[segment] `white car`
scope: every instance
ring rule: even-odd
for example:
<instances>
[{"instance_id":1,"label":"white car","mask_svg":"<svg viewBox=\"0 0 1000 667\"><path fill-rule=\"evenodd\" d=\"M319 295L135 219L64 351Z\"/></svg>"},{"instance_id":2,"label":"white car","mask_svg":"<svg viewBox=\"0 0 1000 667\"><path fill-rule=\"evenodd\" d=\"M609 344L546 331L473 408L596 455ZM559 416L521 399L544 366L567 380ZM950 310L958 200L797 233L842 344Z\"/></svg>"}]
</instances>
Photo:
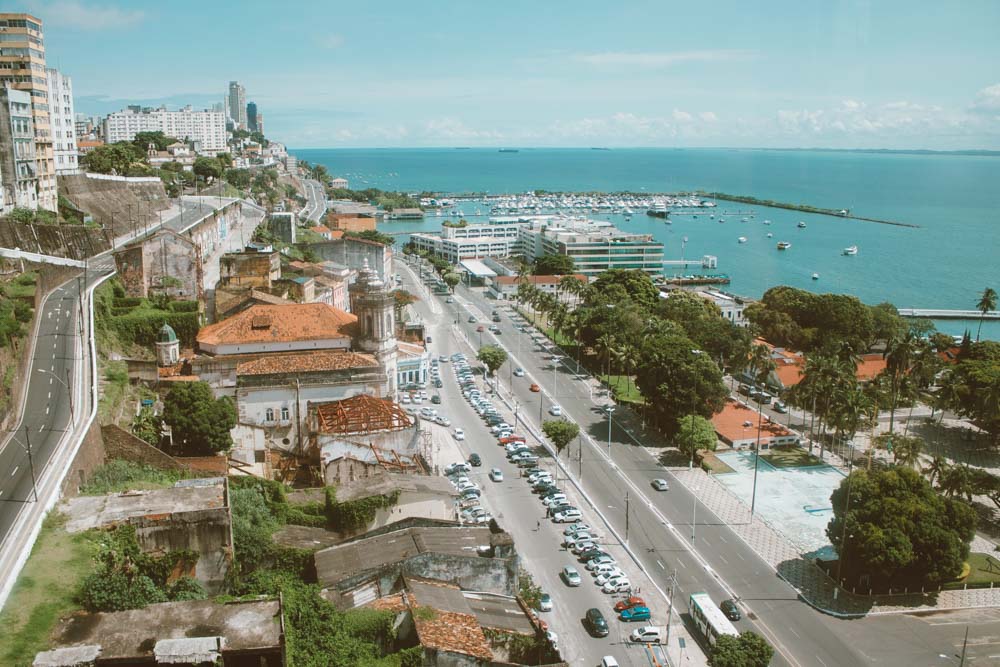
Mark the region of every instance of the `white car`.
<instances>
[{"instance_id":1,"label":"white car","mask_svg":"<svg viewBox=\"0 0 1000 667\"><path fill-rule=\"evenodd\" d=\"M574 554L580 554L589 550L598 548L599 546L594 540L582 540L576 542L572 545L571 550Z\"/></svg>"},{"instance_id":2,"label":"white car","mask_svg":"<svg viewBox=\"0 0 1000 667\"><path fill-rule=\"evenodd\" d=\"M658 643L662 641L662 633L659 627L652 626L644 626L633 631L629 636L629 640L633 642L650 643Z\"/></svg>"},{"instance_id":3,"label":"white car","mask_svg":"<svg viewBox=\"0 0 1000 667\"><path fill-rule=\"evenodd\" d=\"M616 561L611 555L602 555L587 562L585 566L587 570L593 573L598 572L599 574L599 569L604 566L612 567L616 567Z\"/></svg>"},{"instance_id":4,"label":"white car","mask_svg":"<svg viewBox=\"0 0 1000 667\"><path fill-rule=\"evenodd\" d=\"M554 405L549 408L549 413L554 416L562 416L562 411L560 405Z\"/></svg>"},{"instance_id":5,"label":"white car","mask_svg":"<svg viewBox=\"0 0 1000 667\"><path fill-rule=\"evenodd\" d=\"M580 522L567 527L564 531L564 535L569 535L576 532L583 530L589 531L590 527L586 523Z\"/></svg>"},{"instance_id":6,"label":"white car","mask_svg":"<svg viewBox=\"0 0 1000 667\"><path fill-rule=\"evenodd\" d=\"M601 564L595 565L590 574L596 578L602 576L607 576L614 572L619 571L616 564L612 562L606 562ZM587 562L586 566L589 570L591 566L591 562ZM593 561L600 560L598 559L593 559Z\"/></svg>"},{"instance_id":7,"label":"white car","mask_svg":"<svg viewBox=\"0 0 1000 667\"><path fill-rule=\"evenodd\" d=\"M401 397L401 404L407 405L406 404L411 404L411 397L405 394Z\"/></svg>"},{"instance_id":8,"label":"white car","mask_svg":"<svg viewBox=\"0 0 1000 667\"><path fill-rule=\"evenodd\" d=\"M448 418L442 415L438 415L435 420L437 424L444 426L450 426L451 422Z\"/></svg>"},{"instance_id":9,"label":"white car","mask_svg":"<svg viewBox=\"0 0 1000 667\"><path fill-rule=\"evenodd\" d=\"M619 568L615 567L609 571L599 575L595 578L595 582L598 586L602 586L609 581L623 578L627 575Z\"/></svg>"},{"instance_id":10,"label":"white car","mask_svg":"<svg viewBox=\"0 0 1000 667\"><path fill-rule=\"evenodd\" d=\"M492 468L489 474L490 479L494 482L503 482L503 474L501 470L497 468Z\"/></svg>"},{"instance_id":11,"label":"white car","mask_svg":"<svg viewBox=\"0 0 1000 667\"><path fill-rule=\"evenodd\" d=\"M454 432L454 438L457 440L461 441L465 439L465 437L464 430L460 428L456 428Z\"/></svg>"},{"instance_id":12,"label":"white car","mask_svg":"<svg viewBox=\"0 0 1000 667\"><path fill-rule=\"evenodd\" d=\"M576 509L571 509L558 513L553 517L553 521L557 523L569 523L579 521L582 517L582 513Z\"/></svg>"},{"instance_id":13,"label":"white car","mask_svg":"<svg viewBox=\"0 0 1000 667\"><path fill-rule=\"evenodd\" d=\"M590 533L583 531L564 537L564 545L571 548L576 542L593 541L595 539Z\"/></svg>"},{"instance_id":14,"label":"white car","mask_svg":"<svg viewBox=\"0 0 1000 667\"><path fill-rule=\"evenodd\" d=\"M525 375L525 371L521 368L519 367L514 370L513 375L517 377L524 377Z\"/></svg>"},{"instance_id":15,"label":"white car","mask_svg":"<svg viewBox=\"0 0 1000 667\"><path fill-rule=\"evenodd\" d=\"M606 594L610 594L618 592L625 592L630 590L631 586L630 581L625 577L613 579L605 583L601 588L602 592Z\"/></svg>"},{"instance_id":16,"label":"white car","mask_svg":"<svg viewBox=\"0 0 1000 667\"><path fill-rule=\"evenodd\" d=\"M559 650L558 641L558 635L554 631L548 630L546 633L547 638L551 645L553 649L557 651Z\"/></svg>"},{"instance_id":17,"label":"white car","mask_svg":"<svg viewBox=\"0 0 1000 667\"><path fill-rule=\"evenodd\" d=\"M551 496L544 501L545 507L551 507L559 504L568 500L565 494L558 493Z\"/></svg>"},{"instance_id":18,"label":"white car","mask_svg":"<svg viewBox=\"0 0 1000 667\"><path fill-rule=\"evenodd\" d=\"M457 489L460 493L469 490L479 490L479 486L470 481L466 481L457 485Z\"/></svg>"}]
</instances>

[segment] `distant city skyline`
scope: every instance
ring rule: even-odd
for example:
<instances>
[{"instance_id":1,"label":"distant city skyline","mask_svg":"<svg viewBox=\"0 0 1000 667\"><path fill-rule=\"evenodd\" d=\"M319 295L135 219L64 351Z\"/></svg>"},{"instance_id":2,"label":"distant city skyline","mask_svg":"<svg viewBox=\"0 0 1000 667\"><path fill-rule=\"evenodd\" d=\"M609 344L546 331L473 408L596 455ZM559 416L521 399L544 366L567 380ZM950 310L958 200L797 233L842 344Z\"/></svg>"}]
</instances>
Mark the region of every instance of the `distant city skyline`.
<instances>
[{"instance_id":1,"label":"distant city skyline","mask_svg":"<svg viewBox=\"0 0 1000 667\"><path fill-rule=\"evenodd\" d=\"M280 13L272 3L246 2L238 7L181 0L165 7L110 0L28 0L20 7L44 20L48 64L73 77L77 112L93 114L119 110L128 104L210 107L227 96L229 81L238 80L267 114L267 134L296 147L547 146L694 146L931 149L1000 149L1000 47L994 33L1000 22L1000 3L985 1L920 6L900 1L823 3L782 0L762 6L735 2L684 4L652 0L619 4L584 1L562 6L513 1L498 5L443 1L420 6L401 2L353 6L306 2ZM177 40L178 18L197 13L199 26L226 26L212 48L180 48Z\"/></svg>"}]
</instances>

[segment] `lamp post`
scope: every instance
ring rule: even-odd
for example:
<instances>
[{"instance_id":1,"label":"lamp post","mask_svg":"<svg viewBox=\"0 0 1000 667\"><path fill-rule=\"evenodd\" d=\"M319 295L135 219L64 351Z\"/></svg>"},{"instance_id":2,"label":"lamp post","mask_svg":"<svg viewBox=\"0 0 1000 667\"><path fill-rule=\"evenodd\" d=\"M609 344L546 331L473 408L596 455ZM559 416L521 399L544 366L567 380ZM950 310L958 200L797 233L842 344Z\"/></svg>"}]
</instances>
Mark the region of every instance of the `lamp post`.
<instances>
[{"instance_id":1,"label":"lamp post","mask_svg":"<svg viewBox=\"0 0 1000 667\"><path fill-rule=\"evenodd\" d=\"M608 454L611 455L611 442L612 420L612 414L614 410L614 406L608 405L605 409L608 416Z\"/></svg>"},{"instance_id":2,"label":"lamp post","mask_svg":"<svg viewBox=\"0 0 1000 667\"><path fill-rule=\"evenodd\" d=\"M38 502L36 477L33 465L33 460L30 442L30 435L27 427L25 424L24 429L25 440L27 444L21 442L11 433L11 440L19 445L27 454L32 483L32 492L33 498L32 502Z\"/></svg>"},{"instance_id":3,"label":"lamp post","mask_svg":"<svg viewBox=\"0 0 1000 667\"><path fill-rule=\"evenodd\" d=\"M63 381L58 375L51 371L41 368L36 369L40 373L49 375L56 380L66 388L69 396L69 403L71 423L75 421L73 403L73 393L68 383L69 377L69 368L66 369L67 381Z\"/></svg>"},{"instance_id":4,"label":"lamp post","mask_svg":"<svg viewBox=\"0 0 1000 667\"><path fill-rule=\"evenodd\" d=\"M691 527L691 538L692 544L695 540L696 534L696 513L698 502L696 493L699 491L699 487L695 486L690 490L692 490L693 502L693 515Z\"/></svg>"}]
</instances>

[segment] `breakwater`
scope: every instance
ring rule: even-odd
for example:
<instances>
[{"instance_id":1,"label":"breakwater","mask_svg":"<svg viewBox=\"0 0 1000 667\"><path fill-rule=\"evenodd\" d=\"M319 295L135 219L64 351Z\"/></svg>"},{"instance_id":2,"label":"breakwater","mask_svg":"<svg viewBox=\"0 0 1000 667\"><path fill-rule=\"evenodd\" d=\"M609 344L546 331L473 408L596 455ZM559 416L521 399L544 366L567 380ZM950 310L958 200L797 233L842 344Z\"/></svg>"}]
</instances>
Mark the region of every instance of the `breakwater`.
<instances>
[{"instance_id":1,"label":"breakwater","mask_svg":"<svg viewBox=\"0 0 1000 667\"><path fill-rule=\"evenodd\" d=\"M737 202L816 214L896 226L912 228L919 228L919 225L897 221L854 215L848 209L840 210L830 209L801 204L796 204L760 199L754 197L715 192L696 191L691 194L703 197L721 200Z\"/></svg>"}]
</instances>

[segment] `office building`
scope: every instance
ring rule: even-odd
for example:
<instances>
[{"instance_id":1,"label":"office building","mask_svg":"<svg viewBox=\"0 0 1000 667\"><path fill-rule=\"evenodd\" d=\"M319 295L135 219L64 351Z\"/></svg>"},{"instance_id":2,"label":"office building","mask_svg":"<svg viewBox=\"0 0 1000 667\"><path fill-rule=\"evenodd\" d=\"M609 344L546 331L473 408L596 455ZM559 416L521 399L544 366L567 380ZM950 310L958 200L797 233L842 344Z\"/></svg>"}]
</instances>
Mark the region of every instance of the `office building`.
<instances>
[{"instance_id":1,"label":"office building","mask_svg":"<svg viewBox=\"0 0 1000 667\"><path fill-rule=\"evenodd\" d=\"M37 177L37 206L52 211L57 211L57 190L53 157L52 137L48 107L48 91L42 21L27 13L0 13L0 87L8 86L28 93L31 101L32 120L35 142L34 158Z\"/></svg>"},{"instance_id":2,"label":"office building","mask_svg":"<svg viewBox=\"0 0 1000 667\"><path fill-rule=\"evenodd\" d=\"M0 86L0 214L7 215L15 208L26 208L34 210L38 209L38 181L36 155L36 147L32 116L32 98L28 92Z\"/></svg>"},{"instance_id":3,"label":"office building","mask_svg":"<svg viewBox=\"0 0 1000 667\"><path fill-rule=\"evenodd\" d=\"M538 257L545 254L555 254L568 255L574 260L575 272L591 279L607 269L635 269L651 275L661 275L663 267L663 244L655 240L652 235L623 232L608 222L575 218L552 218L534 219L518 228L519 238L518 249L527 261L532 262Z\"/></svg>"},{"instance_id":4,"label":"office building","mask_svg":"<svg viewBox=\"0 0 1000 667\"><path fill-rule=\"evenodd\" d=\"M57 175L78 173L78 161L77 138L71 77L64 75L54 68L46 69L48 84L48 98L55 170Z\"/></svg>"},{"instance_id":5,"label":"office building","mask_svg":"<svg viewBox=\"0 0 1000 667\"><path fill-rule=\"evenodd\" d=\"M258 132L258 112L256 103L251 101L246 105L247 125L250 132Z\"/></svg>"},{"instance_id":6,"label":"office building","mask_svg":"<svg viewBox=\"0 0 1000 667\"><path fill-rule=\"evenodd\" d=\"M195 145L197 151L209 153L225 150L227 145L227 137L224 114L210 110L196 111L189 105L177 111L169 111L163 106L155 109L130 106L121 111L109 114L105 120L105 142L132 141L138 132L161 131L166 135Z\"/></svg>"},{"instance_id":7,"label":"office building","mask_svg":"<svg viewBox=\"0 0 1000 667\"><path fill-rule=\"evenodd\" d=\"M247 110L246 93L245 88L236 81L229 81L229 87L228 100L229 117L236 129L247 130Z\"/></svg>"}]
</instances>

